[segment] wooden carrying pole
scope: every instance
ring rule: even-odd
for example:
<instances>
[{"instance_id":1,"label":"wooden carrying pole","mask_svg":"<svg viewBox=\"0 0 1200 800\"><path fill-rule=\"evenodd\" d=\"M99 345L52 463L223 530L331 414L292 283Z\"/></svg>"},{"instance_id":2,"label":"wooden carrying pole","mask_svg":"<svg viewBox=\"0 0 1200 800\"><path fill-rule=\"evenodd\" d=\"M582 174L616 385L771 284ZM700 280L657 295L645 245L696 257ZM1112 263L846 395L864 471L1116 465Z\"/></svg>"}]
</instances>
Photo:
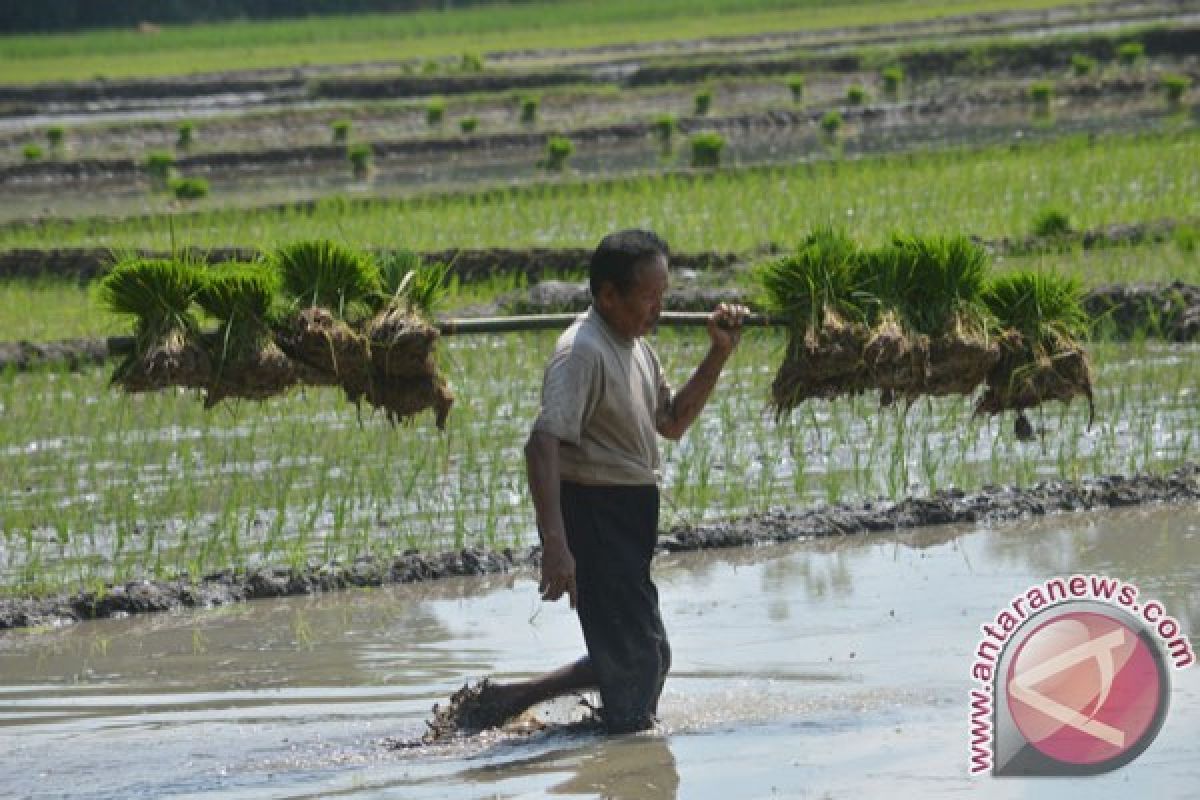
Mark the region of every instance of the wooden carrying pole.
<instances>
[{"instance_id":1,"label":"wooden carrying pole","mask_svg":"<svg viewBox=\"0 0 1200 800\"><path fill-rule=\"evenodd\" d=\"M443 335L453 335L479 333L525 332L566 328L579 317L577 313L559 313L485 318L451 319L441 320L435 323ZM708 312L668 312L661 313L657 324L675 327L705 327L710 316ZM743 326L760 327L784 324L760 314L750 314L744 319Z\"/></svg>"},{"instance_id":2,"label":"wooden carrying pole","mask_svg":"<svg viewBox=\"0 0 1200 800\"><path fill-rule=\"evenodd\" d=\"M442 335L458 335L488 333L530 332L534 331L564 329L578 318L578 313L559 313L492 317L449 319L438 320L434 323ZM659 325L678 327L704 327L710 315L706 312L663 312L658 320ZM109 354L122 355L133 351L135 338L128 336L107 337L106 342ZM785 324L761 314L749 314L742 323L748 327L761 327Z\"/></svg>"}]
</instances>

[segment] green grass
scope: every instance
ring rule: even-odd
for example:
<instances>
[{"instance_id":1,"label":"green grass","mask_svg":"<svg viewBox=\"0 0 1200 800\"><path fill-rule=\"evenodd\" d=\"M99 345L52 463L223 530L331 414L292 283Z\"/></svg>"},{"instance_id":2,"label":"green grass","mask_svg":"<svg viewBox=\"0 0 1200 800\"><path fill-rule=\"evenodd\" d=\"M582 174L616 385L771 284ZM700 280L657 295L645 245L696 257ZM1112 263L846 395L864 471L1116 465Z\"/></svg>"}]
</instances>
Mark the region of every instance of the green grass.
<instances>
[{"instance_id":1,"label":"green grass","mask_svg":"<svg viewBox=\"0 0 1200 800\"><path fill-rule=\"evenodd\" d=\"M828 4L813 0L660 0L654 3L621 0L593 3L574 0L560 3L484 7L446 13L432 12L316 18L286 21L166 27L159 35L149 36L130 31L100 31L77 34L0 36L0 72L6 82L21 83L106 76L164 75L297 65L439 57L461 58L461 53L548 47L579 47L628 42L697 38L714 34L733 35L803 28L814 29L926 19L948 15L1025 8L1046 8L1071 4L1062 0L888 0L882 3L850 2Z\"/></svg>"},{"instance_id":2,"label":"green grass","mask_svg":"<svg viewBox=\"0 0 1200 800\"><path fill-rule=\"evenodd\" d=\"M224 246L233 244L266 248L300 238L336 238L356 247L408 247L419 250L485 246L593 246L603 234L616 227L635 225L657 229L678 250L748 250L768 242L791 248L812 227L826 223L849 226L854 236L868 244L885 240L894 229L926 233L968 233L986 237L1019 235L1029 228L1031 209L1054 207L1066 212L1078 230L1119 222L1200 216L1200 172L1178 169L1177 164L1200 163L1200 132L1098 139L1095 145L1080 137L1008 147L965 149L741 170L722 170L714 174L662 174L588 182L568 178L520 187L426 196L414 199L349 201L336 196L308 206L271 210L226 209L175 215L170 226L164 216L118 221L49 222L41 226L0 228L0 248L86 246L171 250L172 245Z\"/></svg>"}]
</instances>

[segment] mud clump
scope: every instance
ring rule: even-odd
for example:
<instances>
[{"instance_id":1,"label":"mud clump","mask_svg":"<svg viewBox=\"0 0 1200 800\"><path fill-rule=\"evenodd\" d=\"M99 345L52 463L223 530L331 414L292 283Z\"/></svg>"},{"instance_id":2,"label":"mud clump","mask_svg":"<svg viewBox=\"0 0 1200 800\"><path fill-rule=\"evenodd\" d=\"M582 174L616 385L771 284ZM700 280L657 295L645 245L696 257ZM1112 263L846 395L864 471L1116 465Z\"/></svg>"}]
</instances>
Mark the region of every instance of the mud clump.
<instances>
[{"instance_id":1,"label":"mud clump","mask_svg":"<svg viewBox=\"0 0 1200 800\"><path fill-rule=\"evenodd\" d=\"M208 352L190 333L175 327L149 343L142 349L129 355L115 370L112 382L130 394L162 390L171 387L203 389L212 381L212 361Z\"/></svg>"}]
</instances>

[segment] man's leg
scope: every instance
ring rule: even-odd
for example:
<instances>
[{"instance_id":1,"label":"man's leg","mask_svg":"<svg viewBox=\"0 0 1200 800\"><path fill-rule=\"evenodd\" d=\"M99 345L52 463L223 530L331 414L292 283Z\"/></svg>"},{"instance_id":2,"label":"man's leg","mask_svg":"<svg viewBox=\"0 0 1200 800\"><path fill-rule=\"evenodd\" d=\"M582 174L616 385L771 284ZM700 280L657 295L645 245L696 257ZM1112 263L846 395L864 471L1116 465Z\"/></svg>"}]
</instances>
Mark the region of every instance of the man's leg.
<instances>
[{"instance_id":1,"label":"man's leg","mask_svg":"<svg viewBox=\"0 0 1200 800\"><path fill-rule=\"evenodd\" d=\"M594 672L589 657L585 656L577 661L535 678L505 684L493 683L491 688L498 703L513 710L510 716L514 716L539 703L576 691L594 690L598 688Z\"/></svg>"}]
</instances>

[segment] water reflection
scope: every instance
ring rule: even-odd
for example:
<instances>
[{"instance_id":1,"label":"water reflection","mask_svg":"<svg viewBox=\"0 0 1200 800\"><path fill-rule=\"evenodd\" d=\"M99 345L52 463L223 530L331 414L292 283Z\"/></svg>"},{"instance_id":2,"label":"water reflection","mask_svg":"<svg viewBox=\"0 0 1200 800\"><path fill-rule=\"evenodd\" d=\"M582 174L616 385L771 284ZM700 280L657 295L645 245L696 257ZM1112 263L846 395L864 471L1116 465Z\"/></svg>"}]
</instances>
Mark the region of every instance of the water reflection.
<instances>
[{"instance_id":1,"label":"water reflection","mask_svg":"<svg viewBox=\"0 0 1200 800\"><path fill-rule=\"evenodd\" d=\"M609 738L601 737L585 740L581 746L566 750L556 750L521 759L469 769L459 774L466 783L488 785L536 776L544 776L549 779L544 792L549 795L575 797L579 796L608 798L612 800L672 800L676 798L680 780L675 760L667 737L655 734L645 734Z\"/></svg>"}]
</instances>

